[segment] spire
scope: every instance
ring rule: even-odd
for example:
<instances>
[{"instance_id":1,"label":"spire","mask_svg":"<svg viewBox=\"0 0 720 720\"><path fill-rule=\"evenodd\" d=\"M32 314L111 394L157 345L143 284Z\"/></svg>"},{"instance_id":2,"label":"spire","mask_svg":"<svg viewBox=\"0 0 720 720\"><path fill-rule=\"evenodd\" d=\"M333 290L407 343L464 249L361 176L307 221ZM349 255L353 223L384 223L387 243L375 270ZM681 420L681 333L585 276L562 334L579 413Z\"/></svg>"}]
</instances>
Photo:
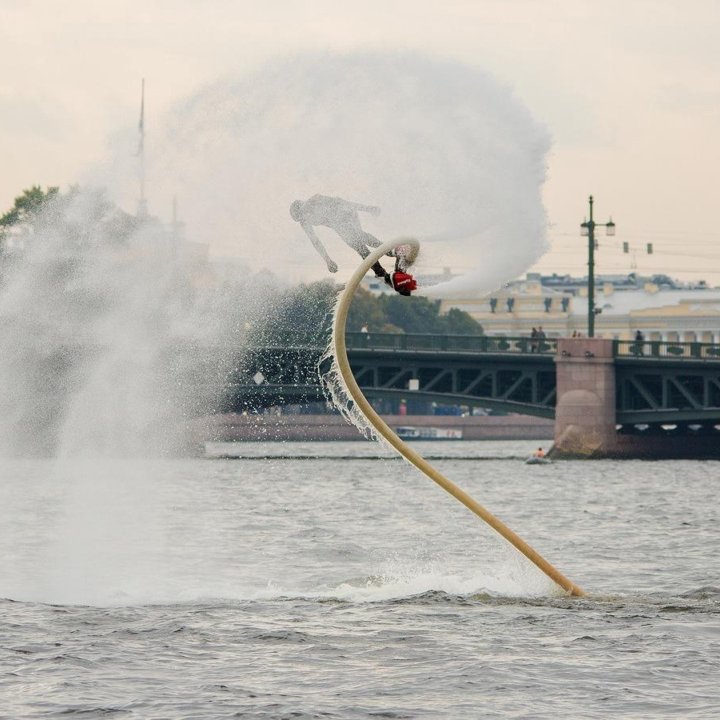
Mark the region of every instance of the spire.
<instances>
[{"instance_id":1,"label":"spire","mask_svg":"<svg viewBox=\"0 0 720 720\"><path fill-rule=\"evenodd\" d=\"M139 158L139 172L140 194L138 203L137 216L141 218L147 217L147 203L145 195L145 166L144 143L145 132L144 125L144 100L145 80L143 77L141 88L141 101L139 125L139 141L137 155Z\"/></svg>"}]
</instances>

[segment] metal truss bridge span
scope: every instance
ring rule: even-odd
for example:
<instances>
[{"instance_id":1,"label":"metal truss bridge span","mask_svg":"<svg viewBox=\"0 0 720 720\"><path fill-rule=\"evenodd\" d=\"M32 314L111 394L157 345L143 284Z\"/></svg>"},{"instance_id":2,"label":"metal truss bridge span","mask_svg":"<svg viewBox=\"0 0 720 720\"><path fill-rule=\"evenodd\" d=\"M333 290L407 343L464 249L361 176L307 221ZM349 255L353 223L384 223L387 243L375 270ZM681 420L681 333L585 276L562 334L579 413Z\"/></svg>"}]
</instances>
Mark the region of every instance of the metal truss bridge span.
<instances>
[{"instance_id":1,"label":"metal truss bridge span","mask_svg":"<svg viewBox=\"0 0 720 720\"><path fill-rule=\"evenodd\" d=\"M549 418L553 417L555 400L555 370L553 360L556 348L554 341L532 343L526 338L491 338L483 336L442 336L419 334L348 333L346 338L349 360L355 377L364 394L370 398L414 399L445 404L476 406ZM324 400L318 364L325 350L324 342L298 335L244 351L230 374L221 410L230 411Z\"/></svg>"},{"instance_id":2,"label":"metal truss bridge span","mask_svg":"<svg viewBox=\"0 0 720 720\"><path fill-rule=\"evenodd\" d=\"M556 375L557 340L553 339L531 340L526 337L440 336L428 334L347 333L348 356L355 377L366 396L373 398L417 399L441 404L475 406L548 418L555 416L557 384ZM700 343L643 342L614 342L615 387L617 423L623 426L704 423L720 423L720 346ZM225 391L217 409L226 412L324 400L318 364L326 348L326 338L302 334L284 335L236 354L226 375Z\"/></svg>"}]
</instances>

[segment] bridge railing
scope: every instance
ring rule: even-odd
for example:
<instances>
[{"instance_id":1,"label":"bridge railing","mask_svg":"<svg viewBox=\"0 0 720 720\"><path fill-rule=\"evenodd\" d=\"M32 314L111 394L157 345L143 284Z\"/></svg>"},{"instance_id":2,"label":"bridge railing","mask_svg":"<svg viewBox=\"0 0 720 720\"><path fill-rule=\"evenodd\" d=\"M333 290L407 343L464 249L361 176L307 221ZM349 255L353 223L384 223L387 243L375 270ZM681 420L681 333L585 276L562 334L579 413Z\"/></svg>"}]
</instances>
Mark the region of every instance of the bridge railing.
<instances>
[{"instance_id":1,"label":"bridge railing","mask_svg":"<svg viewBox=\"0 0 720 720\"><path fill-rule=\"evenodd\" d=\"M664 358L706 360L720 360L720 345L711 343L691 342L654 341L614 340L614 357L629 358Z\"/></svg>"},{"instance_id":2,"label":"bridge railing","mask_svg":"<svg viewBox=\"0 0 720 720\"><path fill-rule=\"evenodd\" d=\"M485 353L494 354L531 354L554 355L557 351L557 338L533 339L527 336L443 335L428 333L348 332L346 336L346 347L350 350L374 349L379 350ZM321 332L311 333L300 331L284 332L276 331L265 337L254 339L252 346L259 347L306 348L325 348L329 342L329 334Z\"/></svg>"},{"instance_id":3,"label":"bridge railing","mask_svg":"<svg viewBox=\"0 0 720 720\"><path fill-rule=\"evenodd\" d=\"M527 353L537 353L545 355L556 354L558 342L554 339L531 339L527 337L506 337L467 335L444 335L413 333L359 333L355 332L346 334L346 345L348 349L369 349L482 353L512 354Z\"/></svg>"},{"instance_id":4,"label":"bridge railing","mask_svg":"<svg viewBox=\"0 0 720 720\"><path fill-rule=\"evenodd\" d=\"M555 355L557 351L557 338L533 339L527 336L441 335L427 333L349 332L346 336L346 345L349 350L384 350L446 352L453 353L526 354ZM693 342L613 340L614 356L620 358L651 358L720 361L720 344ZM265 336L252 338L246 347L255 348L312 349L322 351L330 342L329 330L320 329L316 332L298 331L275 331Z\"/></svg>"}]
</instances>

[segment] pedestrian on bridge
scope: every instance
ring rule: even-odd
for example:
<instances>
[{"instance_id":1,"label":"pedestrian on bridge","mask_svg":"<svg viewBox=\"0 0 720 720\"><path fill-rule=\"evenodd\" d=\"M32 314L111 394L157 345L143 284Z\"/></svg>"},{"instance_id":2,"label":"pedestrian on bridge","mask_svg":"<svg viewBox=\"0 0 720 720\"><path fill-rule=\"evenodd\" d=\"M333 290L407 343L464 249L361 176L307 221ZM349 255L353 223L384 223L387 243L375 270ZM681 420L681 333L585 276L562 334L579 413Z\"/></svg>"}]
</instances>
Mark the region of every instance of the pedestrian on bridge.
<instances>
[{"instance_id":1,"label":"pedestrian on bridge","mask_svg":"<svg viewBox=\"0 0 720 720\"><path fill-rule=\"evenodd\" d=\"M533 353L537 352L538 338L538 330L534 327L533 327L530 334L530 352Z\"/></svg>"},{"instance_id":2,"label":"pedestrian on bridge","mask_svg":"<svg viewBox=\"0 0 720 720\"><path fill-rule=\"evenodd\" d=\"M644 356L644 336L642 332L638 329L635 335L635 341L634 354L637 356Z\"/></svg>"}]
</instances>

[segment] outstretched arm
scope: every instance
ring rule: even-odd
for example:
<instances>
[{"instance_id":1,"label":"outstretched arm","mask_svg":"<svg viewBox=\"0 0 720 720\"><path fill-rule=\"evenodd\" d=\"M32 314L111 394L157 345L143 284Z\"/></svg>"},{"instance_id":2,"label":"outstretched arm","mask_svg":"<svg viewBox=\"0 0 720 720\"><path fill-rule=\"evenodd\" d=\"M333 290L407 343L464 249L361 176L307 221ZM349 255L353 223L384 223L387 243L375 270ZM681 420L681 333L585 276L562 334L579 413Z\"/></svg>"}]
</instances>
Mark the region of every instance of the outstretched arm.
<instances>
[{"instance_id":1,"label":"outstretched arm","mask_svg":"<svg viewBox=\"0 0 720 720\"><path fill-rule=\"evenodd\" d=\"M372 206L348 201L348 204L358 211L367 212L373 215L379 215L381 211L381 208L377 206Z\"/></svg>"},{"instance_id":2,"label":"outstretched arm","mask_svg":"<svg viewBox=\"0 0 720 720\"><path fill-rule=\"evenodd\" d=\"M329 256L322 243L316 234L312 226L306 223L301 222L301 226L317 251L325 261L329 271L333 273L337 272L338 266Z\"/></svg>"}]
</instances>

